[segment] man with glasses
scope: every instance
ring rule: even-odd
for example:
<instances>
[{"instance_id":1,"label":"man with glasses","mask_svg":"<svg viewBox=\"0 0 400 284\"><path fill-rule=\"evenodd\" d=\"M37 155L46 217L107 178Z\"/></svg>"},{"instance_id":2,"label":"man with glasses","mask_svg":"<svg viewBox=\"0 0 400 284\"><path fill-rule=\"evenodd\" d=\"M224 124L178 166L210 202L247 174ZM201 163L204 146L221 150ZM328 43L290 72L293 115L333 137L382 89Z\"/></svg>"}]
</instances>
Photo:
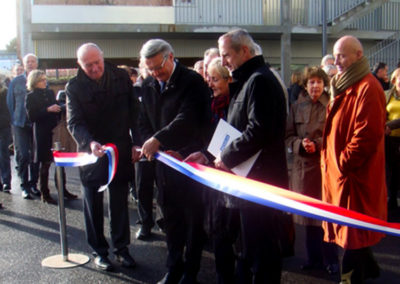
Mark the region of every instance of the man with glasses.
<instances>
[{"instance_id":1,"label":"man with glasses","mask_svg":"<svg viewBox=\"0 0 400 284\"><path fill-rule=\"evenodd\" d=\"M190 70L174 60L174 52L169 43L160 39L152 39L145 43L140 51L140 55L150 75L142 84L142 109L139 121L139 131L143 137L142 155L151 161L158 150L167 151L180 158L185 157L194 151L200 150L204 145L204 133L211 119L209 97L209 90L202 77L194 71ZM156 180L159 192L158 199L163 212L168 252L167 264L168 272L159 283L196 283L197 274L199 270L202 248L204 240L203 223L202 188L193 181L165 165L156 161ZM183 253L186 246L185 259L183 261Z\"/></svg>"}]
</instances>

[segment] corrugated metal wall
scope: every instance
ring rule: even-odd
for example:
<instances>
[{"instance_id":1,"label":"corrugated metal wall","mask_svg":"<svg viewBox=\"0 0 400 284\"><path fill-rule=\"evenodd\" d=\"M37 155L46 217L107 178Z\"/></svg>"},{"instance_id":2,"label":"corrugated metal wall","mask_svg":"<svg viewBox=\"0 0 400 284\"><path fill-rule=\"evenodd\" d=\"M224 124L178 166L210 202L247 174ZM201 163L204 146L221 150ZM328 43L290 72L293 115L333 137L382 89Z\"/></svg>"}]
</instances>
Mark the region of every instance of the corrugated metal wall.
<instances>
[{"instance_id":1,"label":"corrugated metal wall","mask_svg":"<svg viewBox=\"0 0 400 284\"><path fill-rule=\"evenodd\" d=\"M175 2L176 14L176 24L186 24L209 25L263 25L263 1L261 0L213 0L202 0L182 1L176 0Z\"/></svg>"},{"instance_id":2,"label":"corrugated metal wall","mask_svg":"<svg viewBox=\"0 0 400 284\"><path fill-rule=\"evenodd\" d=\"M94 42L102 49L106 58L138 58L141 47L147 39L140 40L130 39L88 39L84 40L35 40L34 43L36 53L38 57L43 59L50 58L56 58L60 59L69 58L75 58L77 48L82 44L86 42ZM217 46L217 40L185 39L166 39L173 47L177 57L202 57L205 50L210 47Z\"/></svg>"}]
</instances>

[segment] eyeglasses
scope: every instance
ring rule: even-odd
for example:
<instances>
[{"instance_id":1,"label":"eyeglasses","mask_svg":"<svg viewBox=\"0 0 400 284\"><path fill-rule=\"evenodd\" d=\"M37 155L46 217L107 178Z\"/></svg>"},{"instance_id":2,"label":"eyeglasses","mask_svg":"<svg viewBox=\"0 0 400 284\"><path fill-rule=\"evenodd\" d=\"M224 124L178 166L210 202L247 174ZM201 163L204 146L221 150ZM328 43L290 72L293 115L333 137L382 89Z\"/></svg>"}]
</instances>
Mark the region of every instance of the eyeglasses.
<instances>
[{"instance_id":1,"label":"eyeglasses","mask_svg":"<svg viewBox=\"0 0 400 284\"><path fill-rule=\"evenodd\" d=\"M161 70L164 66L168 57L169 56L164 56L164 58L162 62L159 66L154 67L150 69L151 68L146 68L148 72L152 73L153 72Z\"/></svg>"},{"instance_id":2,"label":"eyeglasses","mask_svg":"<svg viewBox=\"0 0 400 284\"><path fill-rule=\"evenodd\" d=\"M42 78L37 81L39 82L47 81L47 78Z\"/></svg>"}]
</instances>

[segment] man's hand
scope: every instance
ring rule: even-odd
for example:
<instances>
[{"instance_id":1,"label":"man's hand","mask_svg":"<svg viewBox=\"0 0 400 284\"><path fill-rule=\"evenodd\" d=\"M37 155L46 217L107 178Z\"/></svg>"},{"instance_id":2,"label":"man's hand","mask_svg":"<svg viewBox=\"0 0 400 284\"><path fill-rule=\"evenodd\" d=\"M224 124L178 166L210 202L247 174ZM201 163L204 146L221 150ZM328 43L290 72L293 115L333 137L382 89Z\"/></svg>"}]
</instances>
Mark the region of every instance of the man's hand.
<instances>
[{"instance_id":1,"label":"man's hand","mask_svg":"<svg viewBox=\"0 0 400 284\"><path fill-rule=\"evenodd\" d=\"M191 162L195 163L202 164L204 165L209 163L209 161L205 155L201 152L200 151L192 153L183 161L186 162Z\"/></svg>"},{"instance_id":2,"label":"man's hand","mask_svg":"<svg viewBox=\"0 0 400 284\"><path fill-rule=\"evenodd\" d=\"M152 137L151 137L143 144L142 149L141 157L145 156L149 161L153 160L154 156L154 155L159 149L160 143L156 138Z\"/></svg>"},{"instance_id":3,"label":"man's hand","mask_svg":"<svg viewBox=\"0 0 400 284\"><path fill-rule=\"evenodd\" d=\"M138 162L140 160L141 154L140 147L138 146L132 146L131 153L131 157L132 163Z\"/></svg>"},{"instance_id":4,"label":"man's hand","mask_svg":"<svg viewBox=\"0 0 400 284\"><path fill-rule=\"evenodd\" d=\"M61 107L59 105L55 104L52 105L48 107L47 108L47 112L52 112L57 113L61 111Z\"/></svg>"},{"instance_id":5,"label":"man's hand","mask_svg":"<svg viewBox=\"0 0 400 284\"><path fill-rule=\"evenodd\" d=\"M214 161L214 164L217 169L221 169L226 171L230 171L230 169L224 164L220 158L221 157L217 157Z\"/></svg>"},{"instance_id":6,"label":"man's hand","mask_svg":"<svg viewBox=\"0 0 400 284\"><path fill-rule=\"evenodd\" d=\"M100 157L104 156L105 152L104 151L104 146L103 146L99 143L95 141L92 141L90 144L90 148L94 156L95 155L96 157Z\"/></svg>"},{"instance_id":7,"label":"man's hand","mask_svg":"<svg viewBox=\"0 0 400 284\"><path fill-rule=\"evenodd\" d=\"M171 150L167 150L166 152L165 150L165 153L171 156L180 161L184 160L183 159L182 155L179 153L175 151Z\"/></svg>"}]
</instances>

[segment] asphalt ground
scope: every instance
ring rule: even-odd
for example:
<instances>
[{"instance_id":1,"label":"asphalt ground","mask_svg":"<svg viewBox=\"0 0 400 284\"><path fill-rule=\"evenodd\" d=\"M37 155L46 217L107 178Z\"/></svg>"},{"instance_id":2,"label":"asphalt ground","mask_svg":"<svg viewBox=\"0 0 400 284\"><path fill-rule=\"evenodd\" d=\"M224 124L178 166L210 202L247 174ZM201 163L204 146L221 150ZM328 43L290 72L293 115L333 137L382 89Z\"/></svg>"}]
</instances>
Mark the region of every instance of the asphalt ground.
<instances>
[{"instance_id":1,"label":"asphalt ground","mask_svg":"<svg viewBox=\"0 0 400 284\"><path fill-rule=\"evenodd\" d=\"M165 237L157 228L153 228L153 234L150 240L145 242L134 238L135 234L139 227L136 223L138 218L135 203L131 199L129 204L131 231L131 241L130 252L138 264L135 269L126 269L119 266L114 260L111 252L110 259L115 265L115 272L103 272L96 270L91 255L91 251L86 242L85 236L79 176L76 168L67 168L67 189L73 193L78 194L79 200L65 201L68 254L82 254L91 257L90 263L73 268L61 269L48 268L41 265L42 261L48 257L61 254L58 206L45 204L36 197L32 200L26 200L22 198L18 179L13 166L13 174L12 189L11 194L0 192L0 201L4 207L0 212L0 283L151 283L155 283L162 278L165 273L166 250ZM305 272L300 270L300 265L305 262L304 231L302 227L296 226L296 255L283 261L282 283L335 283L339 281L338 276L330 276L324 271L317 271ZM388 236L373 248L374 254L381 268L381 277L365 283L400 283L400 238ZM198 277L199 283L216 283L214 260L209 244L206 244L203 254L201 269ZM58 199L51 173L49 183L52 197ZM400 222L400 211L395 211L390 217L392 221ZM107 210L105 210L105 232L108 237L109 228L107 220ZM105 197L105 206L108 201ZM50 170L54 171L54 165Z\"/></svg>"}]
</instances>

